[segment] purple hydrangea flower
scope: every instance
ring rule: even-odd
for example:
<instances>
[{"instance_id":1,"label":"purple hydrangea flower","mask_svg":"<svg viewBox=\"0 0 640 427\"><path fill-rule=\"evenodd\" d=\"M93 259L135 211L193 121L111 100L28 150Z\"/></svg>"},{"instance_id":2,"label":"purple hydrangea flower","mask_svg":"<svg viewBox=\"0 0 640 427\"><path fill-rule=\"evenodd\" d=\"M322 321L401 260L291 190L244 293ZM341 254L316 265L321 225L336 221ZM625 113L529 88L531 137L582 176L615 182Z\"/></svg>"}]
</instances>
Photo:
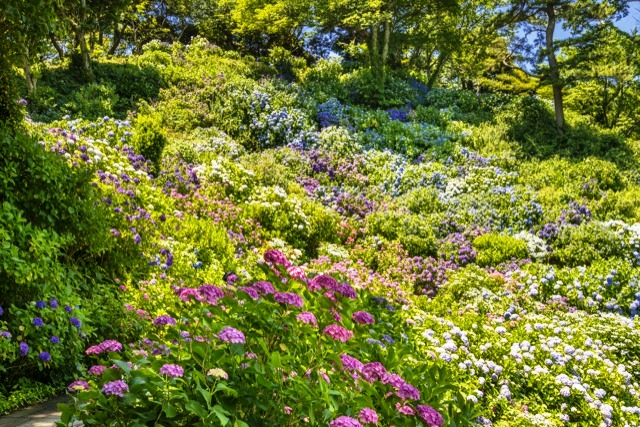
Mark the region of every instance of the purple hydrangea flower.
<instances>
[{"instance_id":1,"label":"purple hydrangea flower","mask_svg":"<svg viewBox=\"0 0 640 427\"><path fill-rule=\"evenodd\" d=\"M257 291L253 288L249 287L246 287L242 286L244 287L239 287L238 290L244 291L248 296L254 300L256 300L260 298L260 297Z\"/></svg>"},{"instance_id":2,"label":"purple hydrangea flower","mask_svg":"<svg viewBox=\"0 0 640 427\"><path fill-rule=\"evenodd\" d=\"M120 397L124 397L124 393L129 391L128 385L124 381L120 380L109 382L103 386L102 391L107 396L111 395L115 395Z\"/></svg>"},{"instance_id":3,"label":"purple hydrangea flower","mask_svg":"<svg viewBox=\"0 0 640 427\"><path fill-rule=\"evenodd\" d=\"M366 312L362 311L358 311L354 313L353 312L352 318L354 322L361 324L374 324L375 320L372 315Z\"/></svg>"},{"instance_id":4,"label":"purple hydrangea flower","mask_svg":"<svg viewBox=\"0 0 640 427\"><path fill-rule=\"evenodd\" d=\"M0 305L0 315L1 317L4 313L4 311L2 307Z\"/></svg>"},{"instance_id":5,"label":"purple hydrangea flower","mask_svg":"<svg viewBox=\"0 0 640 427\"><path fill-rule=\"evenodd\" d=\"M19 344L19 348L21 356L26 356L29 350L29 347L27 343L26 342L22 342Z\"/></svg>"},{"instance_id":6,"label":"purple hydrangea flower","mask_svg":"<svg viewBox=\"0 0 640 427\"><path fill-rule=\"evenodd\" d=\"M155 326L176 325L176 323L175 319L170 316L166 315L162 315L164 316L158 316L158 317L154 319L153 324Z\"/></svg>"},{"instance_id":7,"label":"purple hydrangea flower","mask_svg":"<svg viewBox=\"0 0 640 427\"><path fill-rule=\"evenodd\" d=\"M296 316L297 320L303 323L308 324L315 326L317 326L317 320L313 313L306 311L302 312Z\"/></svg>"},{"instance_id":8,"label":"purple hydrangea flower","mask_svg":"<svg viewBox=\"0 0 640 427\"><path fill-rule=\"evenodd\" d=\"M56 309L59 307L59 303L58 302L55 298L51 298L49 301L51 308Z\"/></svg>"},{"instance_id":9,"label":"purple hydrangea flower","mask_svg":"<svg viewBox=\"0 0 640 427\"><path fill-rule=\"evenodd\" d=\"M50 338L50 342L54 344L59 344L60 340L59 341L59 337L54 335Z\"/></svg>"},{"instance_id":10,"label":"purple hydrangea flower","mask_svg":"<svg viewBox=\"0 0 640 427\"><path fill-rule=\"evenodd\" d=\"M45 362L49 362L51 360L51 356L48 352L44 351L42 351L38 356L39 358Z\"/></svg>"},{"instance_id":11,"label":"purple hydrangea flower","mask_svg":"<svg viewBox=\"0 0 640 427\"><path fill-rule=\"evenodd\" d=\"M387 372L384 366L379 362L371 362L364 365L362 369L362 373L364 377L367 381L372 382L375 380L381 380L386 376Z\"/></svg>"},{"instance_id":12,"label":"purple hydrangea flower","mask_svg":"<svg viewBox=\"0 0 640 427\"><path fill-rule=\"evenodd\" d=\"M417 405L416 408L421 419L426 422L429 427L440 427L443 425L444 421L440 413L430 406L428 405Z\"/></svg>"},{"instance_id":13,"label":"purple hydrangea flower","mask_svg":"<svg viewBox=\"0 0 640 427\"><path fill-rule=\"evenodd\" d=\"M0 337L3 337L8 339L11 338L11 333L7 331L0 331Z\"/></svg>"},{"instance_id":14,"label":"purple hydrangea flower","mask_svg":"<svg viewBox=\"0 0 640 427\"><path fill-rule=\"evenodd\" d=\"M159 373L162 375L166 375L173 378L182 377L184 374L184 370L182 366L173 364L165 364L160 368Z\"/></svg>"},{"instance_id":15,"label":"purple hydrangea flower","mask_svg":"<svg viewBox=\"0 0 640 427\"><path fill-rule=\"evenodd\" d=\"M77 328L80 328L81 326L81 321L78 319L74 317L71 317L70 320L71 324Z\"/></svg>"},{"instance_id":16,"label":"purple hydrangea flower","mask_svg":"<svg viewBox=\"0 0 640 427\"><path fill-rule=\"evenodd\" d=\"M343 342L347 341L353 337L353 332L350 331L339 325L335 324L332 324L325 327L323 331L323 334L328 336L333 339Z\"/></svg>"},{"instance_id":17,"label":"purple hydrangea flower","mask_svg":"<svg viewBox=\"0 0 640 427\"><path fill-rule=\"evenodd\" d=\"M340 355L343 367L345 370L361 372L363 367L364 367L364 364L357 359L353 357L346 354L344 354Z\"/></svg>"},{"instance_id":18,"label":"purple hydrangea flower","mask_svg":"<svg viewBox=\"0 0 640 427\"><path fill-rule=\"evenodd\" d=\"M87 372L88 374L93 375L100 376L106 368L105 366L99 365L93 365Z\"/></svg>"},{"instance_id":19,"label":"purple hydrangea flower","mask_svg":"<svg viewBox=\"0 0 640 427\"><path fill-rule=\"evenodd\" d=\"M274 295L274 300L279 303L283 303L289 305L297 307L303 307L304 303L302 299L298 294L290 292L286 293L281 293L279 292Z\"/></svg>"},{"instance_id":20,"label":"purple hydrangea flower","mask_svg":"<svg viewBox=\"0 0 640 427\"><path fill-rule=\"evenodd\" d=\"M42 319L42 318L37 317L32 320L32 324L36 326L37 327L41 327L45 324L44 323Z\"/></svg>"},{"instance_id":21,"label":"purple hydrangea flower","mask_svg":"<svg viewBox=\"0 0 640 427\"><path fill-rule=\"evenodd\" d=\"M68 386L67 390L70 392L74 392L85 391L90 390L89 384L87 382L80 380L78 380L73 382Z\"/></svg>"},{"instance_id":22,"label":"purple hydrangea flower","mask_svg":"<svg viewBox=\"0 0 640 427\"><path fill-rule=\"evenodd\" d=\"M36 306L38 309L42 309L46 308L46 303L43 301L40 300L36 302Z\"/></svg>"},{"instance_id":23,"label":"purple hydrangea flower","mask_svg":"<svg viewBox=\"0 0 640 427\"><path fill-rule=\"evenodd\" d=\"M338 286L339 286L336 280L332 277L328 275L318 275L318 276L314 277L308 285L309 290L313 291L322 289L334 291L337 290Z\"/></svg>"},{"instance_id":24,"label":"purple hydrangea flower","mask_svg":"<svg viewBox=\"0 0 640 427\"><path fill-rule=\"evenodd\" d=\"M362 427L362 424L357 420L353 418L345 416L341 416L333 420L329 425L329 427Z\"/></svg>"},{"instance_id":25,"label":"purple hydrangea flower","mask_svg":"<svg viewBox=\"0 0 640 427\"><path fill-rule=\"evenodd\" d=\"M259 282L255 282L252 286L258 293L262 295L273 294L275 293L275 290L272 284L268 282L264 281L257 281Z\"/></svg>"},{"instance_id":26,"label":"purple hydrangea flower","mask_svg":"<svg viewBox=\"0 0 640 427\"><path fill-rule=\"evenodd\" d=\"M367 408L363 408L360 412L358 417L360 422L364 424L372 424L377 425L378 423L378 415L373 409Z\"/></svg>"},{"instance_id":27,"label":"purple hydrangea flower","mask_svg":"<svg viewBox=\"0 0 640 427\"><path fill-rule=\"evenodd\" d=\"M286 268L291 266L291 264L286 257L286 256L279 251L274 249L270 249L265 252L264 256L264 260L274 265L281 265Z\"/></svg>"},{"instance_id":28,"label":"purple hydrangea flower","mask_svg":"<svg viewBox=\"0 0 640 427\"><path fill-rule=\"evenodd\" d=\"M244 334L240 331L234 328L226 326L219 332L219 337L222 342L228 342L232 343L245 344L245 338Z\"/></svg>"},{"instance_id":29,"label":"purple hydrangea flower","mask_svg":"<svg viewBox=\"0 0 640 427\"><path fill-rule=\"evenodd\" d=\"M420 392L413 386L407 383L405 383L401 385L397 394L400 398L404 399L419 400L420 398Z\"/></svg>"},{"instance_id":30,"label":"purple hydrangea flower","mask_svg":"<svg viewBox=\"0 0 640 427\"><path fill-rule=\"evenodd\" d=\"M71 313L73 309L71 306L66 305L64 308L65 311L69 313Z\"/></svg>"}]
</instances>

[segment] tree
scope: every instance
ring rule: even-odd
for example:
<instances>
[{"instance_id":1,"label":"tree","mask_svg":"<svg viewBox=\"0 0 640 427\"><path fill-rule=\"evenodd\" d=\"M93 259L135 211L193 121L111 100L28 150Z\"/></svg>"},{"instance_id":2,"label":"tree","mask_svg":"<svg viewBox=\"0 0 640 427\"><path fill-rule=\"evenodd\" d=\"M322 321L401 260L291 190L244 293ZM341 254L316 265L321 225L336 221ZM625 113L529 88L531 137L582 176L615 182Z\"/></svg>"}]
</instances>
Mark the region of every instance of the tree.
<instances>
[{"instance_id":1,"label":"tree","mask_svg":"<svg viewBox=\"0 0 640 427\"><path fill-rule=\"evenodd\" d=\"M514 0L507 11L500 15L500 19L504 26L512 25L519 26L526 36L536 33L537 58L546 58L546 64L542 64L538 61L538 69L541 79L541 83L551 85L552 88L557 131L562 135L565 125L563 99L563 90L564 82L562 76L563 70L576 65L576 61L568 62L559 62L557 56L558 48L579 44L586 46L599 37L602 30L617 17L627 13L628 4L627 0ZM556 40L556 28L561 24L569 33L569 37L561 41ZM528 46L525 41L521 46ZM578 62L581 58L575 57Z\"/></svg>"}]
</instances>

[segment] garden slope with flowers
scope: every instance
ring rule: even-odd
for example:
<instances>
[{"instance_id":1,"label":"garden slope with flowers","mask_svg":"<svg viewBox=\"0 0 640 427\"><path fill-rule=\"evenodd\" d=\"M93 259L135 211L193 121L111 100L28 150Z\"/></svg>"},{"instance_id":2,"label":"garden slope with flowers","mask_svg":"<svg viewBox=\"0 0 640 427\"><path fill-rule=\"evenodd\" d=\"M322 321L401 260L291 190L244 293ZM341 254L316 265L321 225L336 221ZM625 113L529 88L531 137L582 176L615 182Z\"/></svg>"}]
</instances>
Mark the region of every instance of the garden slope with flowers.
<instances>
[{"instance_id":1,"label":"garden slope with flowers","mask_svg":"<svg viewBox=\"0 0 640 427\"><path fill-rule=\"evenodd\" d=\"M164 82L159 97L127 117L113 118L114 113L94 120L32 110L21 135L11 137L69 175L69 188L85 192L86 214L96 216L89 229L33 229L33 235L54 240L48 260L37 251L28 252L15 237L16 253L50 273L0 311L0 372L36 368L52 383L63 380L73 402L62 407L62 426L80 420L86 425L143 426L451 426L632 426L640 424L640 333L636 317L640 306L640 212L636 141L620 141L606 134L584 133L551 156L538 156L524 142L521 112L549 112L542 101L441 90L426 91L417 81L395 81L396 105L371 107L358 102L358 82L336 63L323 62L299 75L295 84L266 76L263 65L237 59L196 39L190 46L149 44L142 55L128 60L157 68ZM31 206L22 204L24 224L34 223ZM0 225L13 215L6 203ZM69 206L63 199L51 206Z\"/></svg>"}]
</instances>

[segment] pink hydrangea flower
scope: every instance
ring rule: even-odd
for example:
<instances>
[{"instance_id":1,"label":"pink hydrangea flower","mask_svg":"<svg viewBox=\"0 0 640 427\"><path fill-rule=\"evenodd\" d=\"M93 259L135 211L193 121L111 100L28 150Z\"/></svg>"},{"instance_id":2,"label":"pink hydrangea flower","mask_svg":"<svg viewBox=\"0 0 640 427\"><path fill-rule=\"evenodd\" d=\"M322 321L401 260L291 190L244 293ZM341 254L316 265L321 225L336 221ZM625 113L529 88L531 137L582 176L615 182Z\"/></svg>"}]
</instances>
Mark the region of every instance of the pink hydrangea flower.
<instances>
[{"instance_id":1,"label":"pink hydrangea flower","mask_svg":"<svg viewBox=\"0 0 640 427\"><path fill-rule=\"evenodd\" d=\"M333 420L329 425L329 427L362 427L361 423L357 420L353 418L345 416L341 416Z\"/></svg>"},{"instance_id":2,"label":"pink hydrangea flower","mask_svg":"<svg viewBox=\"0 0 640 427\"><path fill-rule=\"evenodd\" d=\"M374 324L375 320L372 315L364 311L357 311L352 314L352 317L353 321L359 324Z\"/></svg>"},{"instance_id":3,"label":"pink hydrangea flower","mask_svg":"<svg viewBox=\"0 0 640 427\"><path fill-rule=\"evenodd\" d=\"M364 424L372 424L377 425L378 423L378 419L379 419L378 415L373 409L367 408L363 408L360 412L358 417L360 422Z\"/></svg>"},{"instance_id":4,"label":"pink hydrangea flower","mask_svg":"<svg viewBox=\"0 0 640 427\"><path fill-rule=\"evenodd\" d=\"M440 413L430 406L428 405L417 405L417 410L419 415L422 420L426 422L429 427L442 427L444 421Z\"/></svg>"},{"instance_id":5,"label":"pink hydrangea flower","mask_svg":"<svg viewBox=\"0 0 640 427\"><path fill-rule=\"evenodd\" d=\"M323 331L323 334L328 336L333 339L338 341L345 342L353 337L353 332L348 330L341 326L336 324L332 324L325 327Z\"/></svg>"}]
</instances>

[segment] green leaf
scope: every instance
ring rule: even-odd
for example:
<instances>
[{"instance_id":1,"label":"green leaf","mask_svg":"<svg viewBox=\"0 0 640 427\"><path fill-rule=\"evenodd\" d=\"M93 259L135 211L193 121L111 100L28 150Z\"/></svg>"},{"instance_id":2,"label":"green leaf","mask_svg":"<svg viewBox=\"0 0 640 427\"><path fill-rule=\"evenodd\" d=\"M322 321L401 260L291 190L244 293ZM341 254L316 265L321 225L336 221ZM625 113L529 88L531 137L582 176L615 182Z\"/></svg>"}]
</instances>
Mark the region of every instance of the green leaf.
<instances>
[{"instance_id":1,"label":"green leaf","mask_svg":"<svg viewBox=\"0 0 640 427\"><path fill-rule=\"evenodd\" d=\"M174 418L177 414L177 412L174 406L169 403L165 403L163 406L163 410L168 418Z\"/></svg>"},{"instance_id":2,"label":"green leaf","mask_svg":"<svg viewBox=\"0 0 640 427\"><path fill-rule=\"evenodd\" d=\"M204 407L197 401L193 400L191 400L185 405L186 409L190 411L192 413L205 420L208 414Z\"/></svg>"}]
</instances>

